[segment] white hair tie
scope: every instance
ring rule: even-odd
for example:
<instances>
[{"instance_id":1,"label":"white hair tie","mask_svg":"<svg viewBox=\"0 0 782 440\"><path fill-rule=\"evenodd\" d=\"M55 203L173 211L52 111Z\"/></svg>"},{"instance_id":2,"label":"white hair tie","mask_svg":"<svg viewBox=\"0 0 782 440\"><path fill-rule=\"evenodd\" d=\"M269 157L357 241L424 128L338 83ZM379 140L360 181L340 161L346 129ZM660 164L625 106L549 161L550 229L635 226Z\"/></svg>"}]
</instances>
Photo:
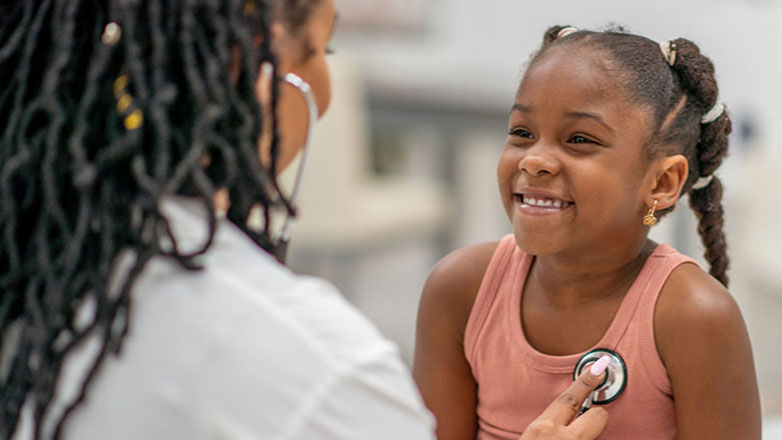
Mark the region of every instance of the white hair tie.
<instances>
[{"instance_id":1,"label":"white hair tie","mask_svg":"<svg viewBox=\"0 0 782 440\"><path fill-rule=\"evenodd\" d=\"M701 121L702 124L707 124L711 123L715 121L720 117L721 117L725 110L725 105L722 103L717 103L705 114L702 116Z\"/></svg>"},{"instance_id":2,"label":"white hair tie","mask_svg":"<svg viewBox=\"0 0 782 440\"><path fill-rule=\"evenodd\" d=\"M670 66L674 66L677 56L677 52L676 45L673 40L669 40L659 44L661 51L664 56L666 61Z\"/></svg>"},{"instance_id":3,"label":"white hair tie","mask_svg":"<svg viewBox=\"0 0 782 440\"><path fill-rule=\"evenodd\" d=\"M562 28L557 34L557 39L560 39L565 37L571 34L579 31L580 30L576 28L571 26L569 26Z\"/></svg>"},{"instance_id":4,"label":"white hair tie","mask_svg":"<svg viewBox=\"0 0 782 440\"><path fill-rule=\"evenodd\" d=\"M693 185L691 188L691 191L699 190L703 189L707 187L712 183L714 176L713 174L708 176L699 178Z\"/></svg>"}]
</instances>

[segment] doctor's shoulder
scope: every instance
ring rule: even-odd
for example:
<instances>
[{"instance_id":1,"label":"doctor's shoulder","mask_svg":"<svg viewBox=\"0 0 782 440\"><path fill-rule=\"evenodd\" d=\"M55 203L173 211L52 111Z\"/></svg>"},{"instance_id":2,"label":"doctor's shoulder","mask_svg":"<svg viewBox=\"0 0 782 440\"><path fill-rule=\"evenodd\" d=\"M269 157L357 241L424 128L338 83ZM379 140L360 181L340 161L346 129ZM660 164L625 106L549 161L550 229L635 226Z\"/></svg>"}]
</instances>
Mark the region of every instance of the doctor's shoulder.
<instances>
[{"instance_id":1,"label":"doctor's shoulder","mask_svg":"<svg viewBox=\"0 0 782 440\"><path fill-rule=\"evenodd\" d=\"M695 264L682 264L672 272L660 293L654 312L654 337L658 353L670 377L680 438L760 438L760 413L756 375L749 337L739 306L727 288Z\"/></svg>"}]
</instances>

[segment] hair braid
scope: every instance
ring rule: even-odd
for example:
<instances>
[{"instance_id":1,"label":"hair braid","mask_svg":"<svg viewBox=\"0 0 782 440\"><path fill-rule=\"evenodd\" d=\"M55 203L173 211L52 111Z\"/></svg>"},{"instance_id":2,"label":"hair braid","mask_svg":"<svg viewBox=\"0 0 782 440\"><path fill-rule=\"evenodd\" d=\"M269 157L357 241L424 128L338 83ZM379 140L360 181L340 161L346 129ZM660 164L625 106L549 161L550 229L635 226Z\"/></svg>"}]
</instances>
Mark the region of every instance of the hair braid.
<instances>
[{"instance_id":1,"label":"hair braid","mask_svg":"<svg viewBox=\"0 0 782 440\"><path fill-rule=\"evenodd\" d=\"M715 121L700 124L701 131L696 146L696 161L697 167L693 168L684 189L689 195L690 205L696 214L698 221L698 231L705 249L704 256L711 266L710 273L724 285L728 285L727 271L729 263L724 227L724 211L722 205L723 186L720 180L714 173L727 155L732 123L726 110ZM678 39L674 41L677 51L677 61L672 68L678 75L686 92L696 101L703 115L718 102L718 87L715 77L713 63L706 57L702 55L698 47L687 39ZM698 178L712 178L711 183L704 188L692 190L692 186Z\"/></svg>"},{"instance_id":2,"label":"hair braid","mask_svg":"<svg viewBox=\"0 0 782 440\"><path fill-rule=\"evenodd\" d=\"M727 271L729 263L726 240L723 228L724 221L723 217L722 196L723 189L720 179L714 175L712 182L707 187L700 190L691 191L689 197L690 205L695 212L698 219L698 231L705 249L704 257L710 263L710 273L724 285L728 285Z\"/></svg>"}]
</instances>

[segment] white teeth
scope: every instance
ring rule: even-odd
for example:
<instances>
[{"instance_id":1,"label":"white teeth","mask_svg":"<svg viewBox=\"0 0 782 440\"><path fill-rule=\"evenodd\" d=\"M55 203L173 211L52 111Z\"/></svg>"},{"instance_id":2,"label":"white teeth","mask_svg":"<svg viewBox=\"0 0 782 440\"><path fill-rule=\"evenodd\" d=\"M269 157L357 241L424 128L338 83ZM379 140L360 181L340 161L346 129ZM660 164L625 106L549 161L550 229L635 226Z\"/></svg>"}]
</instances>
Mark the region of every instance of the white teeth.
<instances>
[{"instance_id":1,"label":"white teeth","mask_svg":"<svg viewBox=\"0 0 782 440\"><path fill-rule=\"evenodd\" d=\"M525 195L522 198L524 204L532 206L545 207L561 208L566 206L567 202L561 200L555 199L541 199Z\"/></svg>"}]
</instances>

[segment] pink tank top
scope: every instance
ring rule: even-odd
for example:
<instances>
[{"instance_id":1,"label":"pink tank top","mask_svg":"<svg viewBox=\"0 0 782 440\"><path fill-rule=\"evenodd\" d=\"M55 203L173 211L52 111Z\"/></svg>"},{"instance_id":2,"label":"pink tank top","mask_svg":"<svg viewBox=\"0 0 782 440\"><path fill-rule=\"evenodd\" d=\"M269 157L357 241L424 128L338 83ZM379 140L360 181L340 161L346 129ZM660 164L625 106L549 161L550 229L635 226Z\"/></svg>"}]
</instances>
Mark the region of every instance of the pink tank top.
<instances>
[{"instance_id":1,"label":"pink tank top","mask_svg":"<svg viewBox=\"0 0 782 440\"><path fill-rule=\"evenodd\" d=\"M584 352L566 356L552 356L537 351L526 341L521 322L521 295L533 257L517 248L513 235L508 235L501 241L488 267L467 324L465 336L465 354L478 386L478 439L518 439L525 427L571 383L574 367ZM654 250L625 296L608 330L594 348L609 348L619 353L626 362L628 379L624 393L614 401L603 406L611 416L601 439L638 439L651 440L676 438L676 425L671 383L656 348L653 327L654 308L661 288L674 268L683 263L696 262L663 243Z\"/></svg>"}]
</instances>

